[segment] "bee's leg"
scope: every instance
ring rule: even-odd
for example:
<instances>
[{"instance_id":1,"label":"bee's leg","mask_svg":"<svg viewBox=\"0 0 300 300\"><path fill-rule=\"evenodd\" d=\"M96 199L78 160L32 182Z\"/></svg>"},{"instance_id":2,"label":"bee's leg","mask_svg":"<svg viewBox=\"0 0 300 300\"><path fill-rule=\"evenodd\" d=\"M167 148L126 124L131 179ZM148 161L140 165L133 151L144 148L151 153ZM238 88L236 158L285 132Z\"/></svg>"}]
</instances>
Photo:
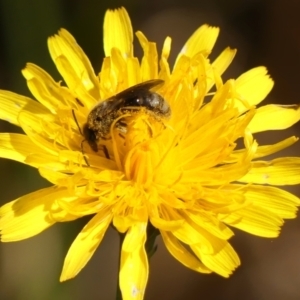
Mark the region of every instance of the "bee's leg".
<instances>
[{"instance_id":1,"label":"bee's leg","mask_svg":"<svg viewBox=\"0 0 300 300\"><path fill-rule=\"evenodd\" d=\"M103 152L106 158L109 159L110 159L109 153L107 147L105 145L101 145L103 148Z\"/></svg>"},{"instance_id":2,"label":"bee's leg","mask_svg":"<svg viewBox=\"0 0 300 300\"><path fill-rule=\"evenodd\" d=\"M83 144L86 140L85 139L81 141L81 151L84 159L87 166L90 167L90 165L85 155L83 147Z\"/></svg>"},{"instance_id":3,"label":"bee's leg","mask_svg":"<svg viewBox=\"0 0 300 300\"><path fill-rule=\"evenodd\" d=\"M109 153L107 148L104 144L100 144L99 147L102 147L103 152L106 158L109 159L110 159ZM112 138L110 137L101 136L101 140L109 140Z\"/></svg>"},{"instance_id":4,"label":"bee's leg","mask_svg":"<svg viewBox=\"0 0 300 300\"><path fill-rule=\"evenodd\" d=\"M126 134L127 132L127 126L126 122L124 122L121 120L120 120L116 123L116 127L119 131L120 132L123 134Z\"/></svg>"}]
</instances>

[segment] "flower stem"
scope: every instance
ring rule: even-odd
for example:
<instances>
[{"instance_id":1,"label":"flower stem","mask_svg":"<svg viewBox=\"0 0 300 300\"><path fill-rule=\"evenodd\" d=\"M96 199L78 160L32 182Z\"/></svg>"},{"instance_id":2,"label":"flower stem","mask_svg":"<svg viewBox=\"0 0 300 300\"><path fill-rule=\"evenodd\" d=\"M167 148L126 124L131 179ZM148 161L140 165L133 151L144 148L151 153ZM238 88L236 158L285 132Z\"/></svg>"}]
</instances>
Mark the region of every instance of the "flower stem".
<instances>
[{"instance_id":1,"label":"flower stem","mask_svg":"<svg viewBox=\"0 0 300 300\"><path fill-rule=\"evenodd\" d=\"M147 254L148 260L149 262L152 255L156 252L157 248L157 244L156 246L155 243L156 237L161 233L150 223L148 223L147 230L147 239L145 245L145 249Z\"/></svg>"},{"instance_id":2,"label":"flower stem","mask_svg":"<svg viewBox=\"0 0 300 300\"><path fill-rule=\"evenodd\" d=\"M116 296L116 300L122 300L122 294L120 288L120 275L121 259L121 252L122 246L125 236L125 234L119 232L119 255L118 272L117 283Z\"/></svg>"}]
</instances>

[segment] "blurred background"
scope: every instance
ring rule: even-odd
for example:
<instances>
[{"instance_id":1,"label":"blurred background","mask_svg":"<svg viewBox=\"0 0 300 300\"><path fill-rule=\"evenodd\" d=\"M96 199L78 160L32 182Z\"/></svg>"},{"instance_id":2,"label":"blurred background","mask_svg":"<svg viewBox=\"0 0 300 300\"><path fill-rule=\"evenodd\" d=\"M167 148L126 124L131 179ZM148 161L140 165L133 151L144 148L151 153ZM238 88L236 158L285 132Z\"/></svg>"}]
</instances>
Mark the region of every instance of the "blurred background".
<instances>
[{"instance_id":1,"label":"blurred background","mask_svg":"<svg viewBox=\"0 0 300 300\"><path fill-rule=\"evenodd\" d=\"M54 34L62 27L68 29L75 37L90 59L97 73L103 60L102 37L103 17L106 9L125 6L131 17L134 30L142 30L150 40L156 41L160 52L164 38L168 35L172 37L172 62L187 39L203 22L221 27L221 33L213 53L213 58L227 46L238 49L238 53L225 78L235 77L250 68L260 65L266 65L275 81L275 87L266 102L288 104L299 103L300 37L300 1L272 0L184 0L123 1L87 0L0 0L0 88L30 96L20 72L27 62L33 62L46 70L57 80L61 79L49 56L46 43L47 37ZM150 277L145 300L162 299L166 300L199 299L289 300L300 299L300 218L287 221L278 239L263 239L238 231L231 241L241 258L243 264L228 280L215 275L198 274L184 267L169 255L159 239L157 252L151 260ZM64 258L72 242L87 220L81 220L56 225L36 237L16 243L0 243L0 299L5 300L82 300L107 300L114 299L117 276L118 236L113 230L109 231L99 248L88 264L77 277L64 283L58 283ZM35 170L12 161L0 159L0 203L4 204L24 194L49 185ZM260 143L265 144L275 142L292 135L299 135L300 127L296 125L287 132L270 132L256 137ZM19 131L16 127L0 121L0 132ZM300 146L296 145L285 151L286 155L299 155ZM289 189L299 196L299 188ZM139 56L141 52L138 45L136 52Z\"/></svg>"}]
</instances>

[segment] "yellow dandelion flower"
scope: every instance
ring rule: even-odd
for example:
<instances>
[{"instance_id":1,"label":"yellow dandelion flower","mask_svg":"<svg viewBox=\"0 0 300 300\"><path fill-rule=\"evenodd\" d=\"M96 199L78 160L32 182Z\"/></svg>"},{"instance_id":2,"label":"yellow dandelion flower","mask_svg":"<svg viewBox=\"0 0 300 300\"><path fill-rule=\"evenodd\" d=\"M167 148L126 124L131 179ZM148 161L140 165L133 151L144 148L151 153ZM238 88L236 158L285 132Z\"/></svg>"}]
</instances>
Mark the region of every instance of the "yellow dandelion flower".
<instances>
[{"instance_id":1,"label":"yellow dandelion flower","mask_svg":"<svg viewBox=\"0 0 300 300\"><path fill-rule=\"evenodd\" d=\"M147 236L158 230L169 252L185 266L202 273L216 273L227 278L240 263L238 256L229 243L234 227L261 237L277 237L284 219L295 218L299 198L275 186L300 184L300 157L283 157L271 160L261 159L296 143L297 137L291 137L272 145L259 145L253 136L256 132L286 129L300 120L300 112L297 106L268 105L257 107L274 86L265 67L254 68L237 78L223 82L222 75L235 56L236 50L227 48L212 62L208 59L220 30L204 24L187 41L178 56L172 70L168 63L172 40L167 36L160 56L155 43L151 42L140 32L135 33L144 52L141 62L133 54L133 33L129 17L125 8L106 12L104 23L104 44L105 56L99 75L95 73L88 59L73 37L64 29L48 40L50 54L65 82L56 82L44 70L33 64L28 64L22 72L32 94L38 101L7 91L0 91L0 117L22 128L26 134L0 133L0 156L34 166L53 186L28 194L2 206L0 210L1 242L17 241L36 235L56 223L73 220L88 215L94 215L76 238L66 256L61 276L62 281L73 277L84 267L99 245L109 225L125 235L121 250L119 282L123 299L143 299L148 276ZM96 108L100 108L88 123L89 113Z\"/></svg>"}]
</instances>

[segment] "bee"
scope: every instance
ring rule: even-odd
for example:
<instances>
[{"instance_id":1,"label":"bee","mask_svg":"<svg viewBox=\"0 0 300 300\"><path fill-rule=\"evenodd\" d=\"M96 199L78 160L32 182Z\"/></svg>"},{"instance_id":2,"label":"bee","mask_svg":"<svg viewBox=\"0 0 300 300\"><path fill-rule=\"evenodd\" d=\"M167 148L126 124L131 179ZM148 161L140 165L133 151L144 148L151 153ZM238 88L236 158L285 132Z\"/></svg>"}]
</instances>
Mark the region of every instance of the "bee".
<instances>
[{"instance_id":1,"label":"bee","mask_svg":"<svg viewBox=\"0 0 300 300\"><path fill-rule=\"evenodd\" d=\"M96 152L98 151L98 142L102 139L106 139L110 132L111 126L115 119L123 114L138 111L143 108L157 119L162 118L168 118L171 114L171 110L167 101L159 94L151 90L151 89L164 83L164 81L159 79L154 79L133 86L99 103L91 110L87 118L87 122L83 127L82 131L85 141L87 141L92 150ZM126 124L120 120L116 123L116 127L121 131L126 132ZM104 155L108 156L108 151L106 150Z\"/></svg>"}]
</instances>

